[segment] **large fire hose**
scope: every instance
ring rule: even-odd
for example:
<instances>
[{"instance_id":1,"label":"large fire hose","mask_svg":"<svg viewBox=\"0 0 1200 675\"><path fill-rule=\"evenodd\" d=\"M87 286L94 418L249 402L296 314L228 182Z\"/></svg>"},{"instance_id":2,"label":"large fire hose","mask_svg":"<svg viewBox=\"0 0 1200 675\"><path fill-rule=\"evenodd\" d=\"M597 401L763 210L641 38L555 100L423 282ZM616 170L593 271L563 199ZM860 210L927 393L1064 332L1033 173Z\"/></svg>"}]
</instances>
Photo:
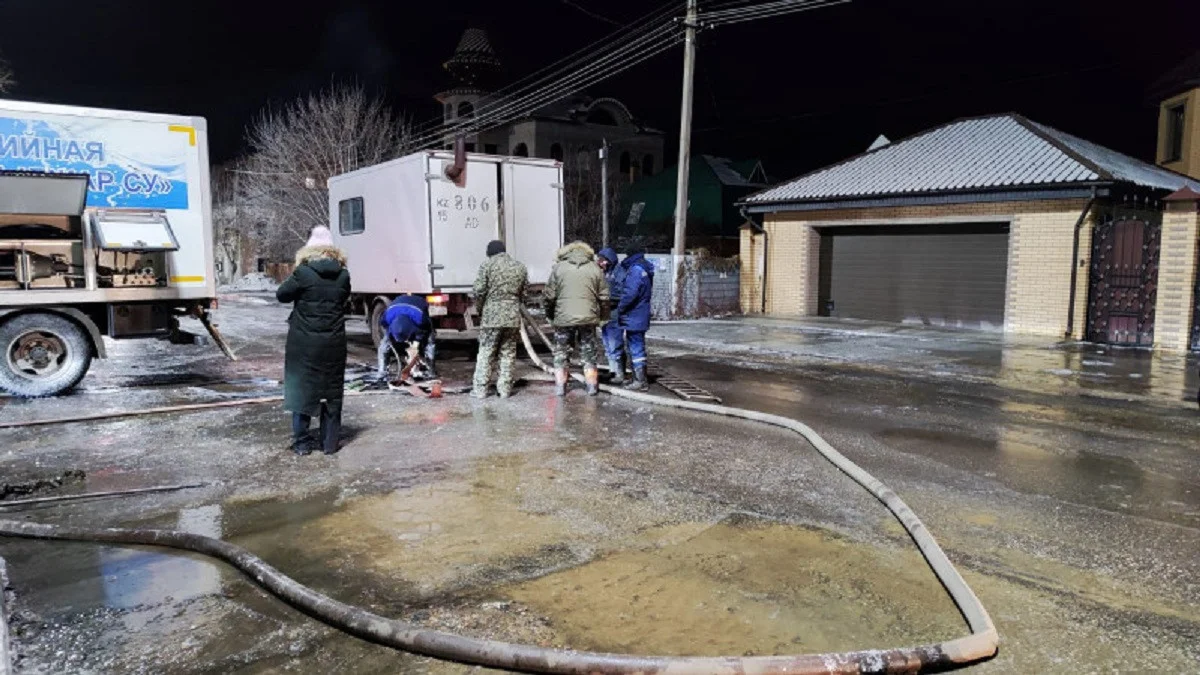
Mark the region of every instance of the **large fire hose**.
<instances>
[{"instance_id":1,"label":"large fire hose","mask_svg":"<svg viewBox=\"0 0 1200 675\"><path fill-rule=\"evenodd\" d=\"M882 502L904 527L969 624L971 635L939 643L892 649L818 654L738 657L668 657L574 651L492 641L426 629L410 623L384 617L325 596L293 580L244 549L224 541L186 532L147 529L91 528L0 520L0 535L38 539L85 541L110 544L163 546L204 554L229 563L280 599L328 625L365 640L409 652L462 663L531 673L592 674L748 674L909 673L950 669L992 657L998 649L998 633L987 612L915 513L890 489L840 453L808 426L784 417L759 412L671 399L602 386L611 395L649 404L739 418L786 428L800 434L824 457ZM550 371L537 355L524 324L519 332L532 362L541 370ZM549 347L545 335L537 331Z\"/></svg>"}]
</instances>

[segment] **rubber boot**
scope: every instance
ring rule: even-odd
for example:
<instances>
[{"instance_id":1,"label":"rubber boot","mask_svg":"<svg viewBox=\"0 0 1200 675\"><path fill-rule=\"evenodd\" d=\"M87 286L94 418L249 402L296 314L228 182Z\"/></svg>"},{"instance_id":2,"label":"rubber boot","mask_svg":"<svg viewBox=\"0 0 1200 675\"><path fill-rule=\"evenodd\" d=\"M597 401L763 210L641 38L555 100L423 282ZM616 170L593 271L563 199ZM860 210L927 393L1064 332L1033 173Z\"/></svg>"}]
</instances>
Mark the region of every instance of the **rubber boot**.
<instances>
[{"instance_id":1,"label":"rubber boot","mask_svg":"<svg viewBox=\"0 0 1200 675\"><path fill-rule=\"evenodd\" d=\"M644 391L648 390L649 386L646 373L646 367L643 365L634 365L634 379L624 386L626 390L635 391Z\"/></svg>"},{"instance_id":2,"label":"rubber boot","mask_svg":"<svg viewBox=\"0 0 1200 675\"><path fill-rule=\"evenodd\" d=\"M566 368L555 369L555 396L562 397L566 395L568 379L568 372Z\"/></svg>"},{"instance_id":3,"label":"rubber boot","mask_svg":"<svg viewBox=\"0 0 1200 675\"><path fill-rule=\"evenodd\" d=\"M623 364L616 361L610 360L609 363L609 369L612 376L609 383L614 386L619 386L623 385L625 381Z\"/></svg>"},{"instance_id":4,"label":"rubber boot","mask_svg":"<svg viewBox=\"0 0 1200 675\"><path fill-rule=\"evenodd\" d=\"M296 455L305 456L311 454L314 444L309 431L311 420L310 416L294 413L292 419L292 442L290 448Z\"/></svg>"},{"instance_id":5,"label":"rubber boot","mask_svg":"<svg viewBox=\"0 0 1200 675\"><path fill-rule=\"evenodd\" d=\"M599 392L599 371L595 366L585 369L585 373L586 391L588 396L596 396Z\"/></svg>"}]
</instances>

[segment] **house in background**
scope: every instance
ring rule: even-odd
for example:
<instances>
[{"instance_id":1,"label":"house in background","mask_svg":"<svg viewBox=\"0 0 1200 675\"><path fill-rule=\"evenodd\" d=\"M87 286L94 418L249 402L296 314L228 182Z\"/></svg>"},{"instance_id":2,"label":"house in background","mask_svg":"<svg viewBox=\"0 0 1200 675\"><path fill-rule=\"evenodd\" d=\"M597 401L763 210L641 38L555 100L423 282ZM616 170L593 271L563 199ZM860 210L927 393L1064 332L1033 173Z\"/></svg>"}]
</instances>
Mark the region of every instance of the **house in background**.
<instances>
[{"instance_id":1,"label":"house in background","mask_svg":"<svg viewBox=\"0 0 1200 675\"><path fill-rule=\"evenodd\" d=\"M1199 180L1127 156L1015 114L1001 114L955 121L886 145L747 197L743 204L764 219L762 228L744 230L740 239L742 311L801 316L830 316L1002 331L1182 350L1199 334L1196 283Z\"/></svg>"},{"instance_id":2,"label":"house in background","mask_svg":"<svg viewBox=\"0 0 1200 675\"><path fill-rule=\"evenodd\" d=\"M692 158L689 176L689 196L687 249L705 248L714 255L727 256L739 253L739 230L746 220L737 204L741 199L767 186L769 181L759 160L733 160L705 155L697 155ZM629 186L613 226L614 242L635 240L654 251L668 251L673 245L678 167L671 166L654 176L638 180Z\"/></svg>"},{"instance_id":3,"label":"house in background","mask_svg":"<svg viewBox=\"0 0 1200 675\"><path fill-rule=\"evenodd\" d=\"M630 180L655 174L663 165L664 141L662 132L643 125L622 102L612 98L593 98L585 94L576 94L552 101L524 117L465 139L468 151L491 154L525 156L568 161L575 167L587 170L598 167L598 150L606 139L610 145L610 157L617 162L621 175ZM504 95L497 94L502 66L484 30L470 27L464 33L453 55L443 66L452 80L449 88L434 97L442 106L444 124L453 124L483 114ZM449 137L443 141L445 147L452 147L454 139Z\"/></svg>"},{"instance_id":4,"label":"house in background","mask_svg":"<svg viewBox=\"0 0 1200 675\"><path fill-rule=\"evenodd\" d=\"M1161 166L1200 179L1200 51L1169 72L1152 86L1152 96L1159 102L1159 126L1157 156L1157 163Z\"/></svg>"}]
</instances>

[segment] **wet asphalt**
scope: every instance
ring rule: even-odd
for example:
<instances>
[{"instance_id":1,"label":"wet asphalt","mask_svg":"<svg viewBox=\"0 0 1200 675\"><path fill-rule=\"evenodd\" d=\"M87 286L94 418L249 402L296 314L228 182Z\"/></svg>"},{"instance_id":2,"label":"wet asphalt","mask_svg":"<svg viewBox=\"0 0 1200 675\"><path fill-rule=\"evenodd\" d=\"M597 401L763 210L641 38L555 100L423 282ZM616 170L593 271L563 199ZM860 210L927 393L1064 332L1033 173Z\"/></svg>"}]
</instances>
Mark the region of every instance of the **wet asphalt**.
<instances>
[{"instance_id":1,"label":"wet asphalt","mask_svg":"<svg viewBox=\"0 0 1200 675\"><path fill-rule=\"evenodd\" d=\"M38 522L175 527L229 539L320 591L382 614L441 629L552 646L674 654L782 653L895 646L958 637L967 628L888 512L796 438L779 430L579 394L558 401L530 368L514 399L425 401L393 394L349 398L344 449L336 456L295 457L286 452L286 418L275 404L0 432L0 482L25 484L79 469L87 476L56 491L92 491L201 480L202 489L11 512ZM1066 350L1080 365L1075 376L1044 372L1045 347L1000 348L986 340L916 331L906 335L823 327L819 341L788 325L679 325L687 337L653 341L661 365L737 406L797 417L899 493L923 519L991 612L1002 635L1001 653L979 672L1188 672L1200 669L1200 417L1186 399L1186 365L1176 394L1160 369L1135 378L1145 357ZM461 672L470 670L361 643L286 608L222 565L162 551L0 539L18 599L14 624L20 672ZM220 323L243 361L228 364L209 350L144 343L119 343L74 396L31 402L0 399L1 421L269 395L278 391L285 313L262 297L227 298ZM465 383L472 368L470 342L446 340L442 369L449 382ZM372 358L364 329L352 333L352 362ZM1125 373L1124 378L1085 377L1090 369Z\"/></svg>"}]
</instances>

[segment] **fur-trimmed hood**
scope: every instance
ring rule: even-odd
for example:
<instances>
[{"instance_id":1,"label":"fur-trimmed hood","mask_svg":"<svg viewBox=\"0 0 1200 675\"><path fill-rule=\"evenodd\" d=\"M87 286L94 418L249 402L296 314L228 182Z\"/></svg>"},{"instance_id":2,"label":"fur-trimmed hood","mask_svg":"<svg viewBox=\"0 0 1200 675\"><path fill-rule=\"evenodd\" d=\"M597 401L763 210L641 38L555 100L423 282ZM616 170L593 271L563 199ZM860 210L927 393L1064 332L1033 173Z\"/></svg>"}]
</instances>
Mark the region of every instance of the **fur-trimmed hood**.
<instances>
[{"instance_id":1,"label":"fur-trimmed hood","mask_svg":"<svg viewBox=\"0 0 1200 675\"><path fill-rule=\"evenodd\" d=\"M295 258L295 264L297 267L307 262L311 262L323 259L327 259L335 261L342 267L346 267L347 259L345 253L340 249L334 246L318 245L320 246L305 246L298 251Z\"/></svg>"},{"instance_id":2,"label":"fur-trimmed hood","mask_svg":"<svg viewBox=\"0 0 1200 675\"><path fill-rule=\"evenodd\" d=\"M594 262L595 254L594 250L587 244L581 241L577 241L566 245L559 249L557 256L557 260L561 262L568 262L576 266L581 266L590 262Z\"/></svg>"}]
</instances>

